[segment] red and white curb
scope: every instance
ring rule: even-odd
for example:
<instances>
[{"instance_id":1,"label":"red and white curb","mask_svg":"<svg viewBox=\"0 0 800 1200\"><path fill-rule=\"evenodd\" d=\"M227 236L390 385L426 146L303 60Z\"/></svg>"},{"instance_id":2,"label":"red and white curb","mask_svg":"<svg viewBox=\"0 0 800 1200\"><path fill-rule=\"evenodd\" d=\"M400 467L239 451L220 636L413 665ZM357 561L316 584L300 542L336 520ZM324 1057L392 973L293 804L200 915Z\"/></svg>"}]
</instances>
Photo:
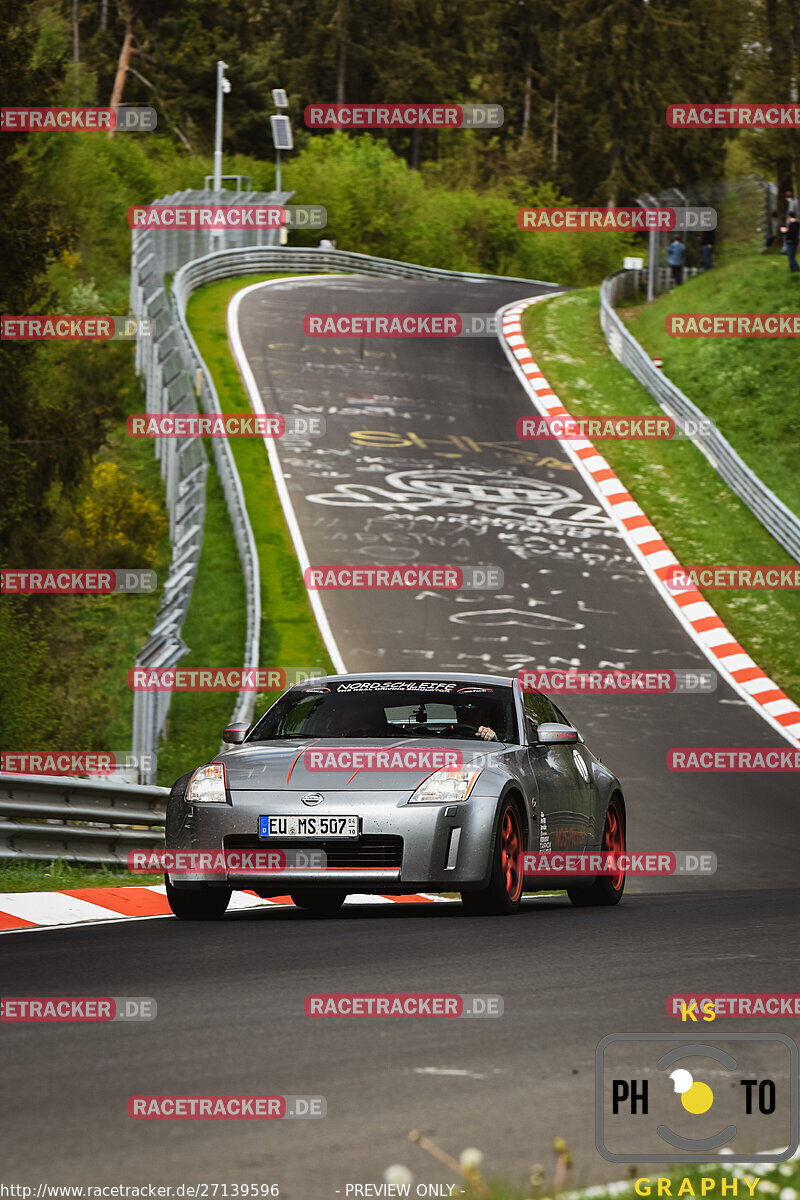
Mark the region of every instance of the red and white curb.
<instances>
[{"instance_id":1,"label":"red and white curb","mask_svg":"<svg viewBox=\"0 0 800 1200\"><path fill-rule=\"evenodd\" d=\"M131 920L171 915L164 884L146 886L85 888L35 892L0 893L0 933L127 919ZM395 896L353 894L348 896L345 906L404 903L456 903L453 899L433 894L418 894ZM293 906L289 895L264 900L250 892L236 891L232 895L228 911L248 909Z\"/></svg>"},{"instance_id":2,"label":"red and white curb","mask_svg":"<svg viewBox=\"0 0 800 1200\"><path fill-rule=\"evenodd\" d=\"M748 655L698 589L690 587L675 595L664 582L670 569L681 564L607 462L588 439L571 439L562 443L567 454L617 525L626 542L642 565L659 594L698 646L730 686L774 728L793 745L800 745L800 709ZM542 415L569 415L536 363L522 333L521 320L523 312L532 304L550 297L537 297L514 303L499 311L502 322L500 341L506 354L535 408Z\"/></svg>"}]
</instances>

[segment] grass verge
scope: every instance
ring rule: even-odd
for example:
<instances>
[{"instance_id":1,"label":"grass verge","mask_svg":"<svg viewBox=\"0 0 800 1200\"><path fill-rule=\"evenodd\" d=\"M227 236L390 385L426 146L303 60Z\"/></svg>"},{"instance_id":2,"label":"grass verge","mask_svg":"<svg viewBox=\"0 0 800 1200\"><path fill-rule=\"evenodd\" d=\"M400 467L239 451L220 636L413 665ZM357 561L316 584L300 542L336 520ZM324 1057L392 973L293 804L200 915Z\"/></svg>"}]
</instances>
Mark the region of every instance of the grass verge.
<instances>
[{"instance_id":1,"label":"grass verge","mask_svg":"<svg viewBox=\"0 0 800 1200\"><path fill-rule=\"evenodd\" d=\"M747 464L792 511L800 514L800 372L796 339L787 337L763 338L680 338L667 335L664 324L668 315L675 312L726 313L766 312L787 313L800 310L800 272L790 276L784 256L774 255L753 255L702 274L650 303L622 307L620 313L633 334L651 356L661 355L665 373L717 426Z\"/></svg>"},{"instance_id":2,"label":"grass verge","mask_svg":"<svg viewBox=\"0 0 800 1200\"><path fill-rule=\"evenodd\" d=\"M605 441L597 447L683 564L737 564L790 566L792 561L689 441ZM648 393L610 353L599 325L599 289L581 289L532 306L523 315L523 332L536 360L568 411L578 416L607 415L658 415L662 412ZM706 593L706 598L751 656L790 697L800 704L800 668L795 650L800 642L800 594L793 592L715 592Z\"/></svg>"},{"instance_id":3,"label":"grass verge","mask_svg":"<svg viewBox=\"0 0 800 1200\"><path fill-rule=\"evenodd\" d=\"M47 862L15 860L0 863L0 893L59 890L94 887L142 886L149 884L163 884L163 874L136 874L107 867L91 867L66 863L62 860Z\"/></svg>"},{"instance_id":4,"label":"grass verge","mask_svg":"<svg viewBox=\"0 0 800 1200\"><path fill-rule=\"evenodd\" d=\"M262 617L260 635L260 666L267 668L333 670L332 664L316 624L270 468L266 450L262 439L231 439L231 447L241 480L258 553L260 569ZM189 301L187 316L200 352L212 375L223 412L250 413L250 404L227 338L225 316L229 302L237 291L249 284L281 276L268 274L227 280L202 288ZM256 703L256 714L260 715L277 697L277 692L259 694Z\"/></svg>"},{"instance_id":5,"label":"grass verge","mask_svg":"<svg viewBox=\"0 0 800 1200\"><path fill-rule=\"evenodd\" d=\"M188 612L180 635L191 651L180 662L181 668L237 668L243 665L246 623L245 590L239 557L221 483L209 453L211 463L206 482L206 508L202 550ZM170 705L166 742L159 747L157 779L159 784L169 787L182 774L212 757L220 747L222 730L230 719L235 703L235 692L174 692Z\"/></svg>"}]
</instances>

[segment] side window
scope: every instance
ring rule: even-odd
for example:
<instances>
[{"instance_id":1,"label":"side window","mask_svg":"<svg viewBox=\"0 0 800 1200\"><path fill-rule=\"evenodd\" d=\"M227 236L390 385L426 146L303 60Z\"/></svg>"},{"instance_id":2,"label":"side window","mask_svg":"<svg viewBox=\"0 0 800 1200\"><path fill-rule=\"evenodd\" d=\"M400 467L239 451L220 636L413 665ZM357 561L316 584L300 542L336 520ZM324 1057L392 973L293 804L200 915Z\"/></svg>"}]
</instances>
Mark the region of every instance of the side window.
<instances>
[{"instance_id":1,"label":"side window","mask_svg":"<svg viewBox=\"0 0 800 1200\"><path fill-rule=\"evenodd\" d=\"M526 692L522 698L529 738L534 741L533 733L540 723L556 722L560 719L553 705L543 694L536 692Z\"/></svg>"}]
</instances>

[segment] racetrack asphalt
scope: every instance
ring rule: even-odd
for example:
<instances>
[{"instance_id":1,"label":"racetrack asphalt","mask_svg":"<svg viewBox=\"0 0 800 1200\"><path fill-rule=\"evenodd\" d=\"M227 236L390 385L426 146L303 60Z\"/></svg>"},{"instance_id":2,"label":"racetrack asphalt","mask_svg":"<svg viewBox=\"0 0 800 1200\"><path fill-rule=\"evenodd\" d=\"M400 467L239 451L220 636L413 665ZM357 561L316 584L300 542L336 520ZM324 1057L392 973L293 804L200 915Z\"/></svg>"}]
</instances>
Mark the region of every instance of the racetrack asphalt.
<instances>
[{"instance_id":1,"label":"racetrack asphalt","mask_svg":"<svg viewBox=\"0 0 800 1200\"><path fill-rule=\"evenodd\" d=\"M484 1150L486 1171L525 1180L533 1164L553 1165L552 1138L561 1135L573 1150L575 1184L620 1178L626 1167L603 1160L594 1147L594 1054L599 1040L613 1032L675 1033L685 1028L665 1013L669 994L786 992L797 977L797 795L790 775L674 775L665 770L666 751L674 746L786 746L721 680L714 694L556 698L624 784L631 847L714 851L719 869L713 877L634 879L618 908L579 911L563 897L528 899L517 918L470 918L456 905L358 905L327 921L287 908L234 913L208 926L162 919L9 935L0 944L3 995L154 996L158 1020L139 1024L2 1024L4 1174L23 1183L274 1182L290 1200L328 1200L355 1183L379 1183L388 1164L405 1163L419 1183L456 1183L456 1178L406 1139L415 1128L456 1156L468 1145ZM312 564L441 563L500 565L507 579L500 594L326 593L321 599L348 670L474 670L507 675L524 666L707 667L707 661L676 622L557 443L517 443L515 420L531 410L495 339L306 339L301 326L305 311L488 311L538 290L532 286L342 279L272 285L252 291L241 304L241 336L267 410L325 415L328 436L298 448L276 446ZM136 1121L126 1115L129 1095L164 1093L323 1094L329 1115L318 1121ZM303 1013L306 994L339 992L499 993L505 1002L503 1018L478 1020L312 1020ZM697 1027L712 1041L743 1032L798 1034L797 1021L734 1019ZM629 1075L650 1072L651 1056L633 1049ZM747 1150L780 1144L766 1123ZM747 1061L754 1072L770 1062L766 1049Z\"/></svg>"}]
</instances>

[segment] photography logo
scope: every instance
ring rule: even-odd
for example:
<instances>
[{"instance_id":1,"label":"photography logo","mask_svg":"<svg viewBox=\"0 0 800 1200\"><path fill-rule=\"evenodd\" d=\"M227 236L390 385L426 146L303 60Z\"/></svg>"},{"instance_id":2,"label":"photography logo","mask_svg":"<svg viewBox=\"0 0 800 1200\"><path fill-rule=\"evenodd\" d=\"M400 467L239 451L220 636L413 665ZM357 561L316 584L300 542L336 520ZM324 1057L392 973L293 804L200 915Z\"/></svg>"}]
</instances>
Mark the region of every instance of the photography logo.
<instances>
[{"instance_id":1,"label":"photography logo","mask_svg":"<svg viewBox=\"0 0 800 1200\"><path fill-rule=\"evenodd\" d=\"M800 1057L796 1043L782 1034L745 1034L726 1036L711 1044L703 1033L680 1032L676 1034L610 1034L599 1043L596 1053L595 1096L596 1148L607 1161L631 1163L783 1162L798 1149L798 1068Z\"/></svg>"}]
</instances>

